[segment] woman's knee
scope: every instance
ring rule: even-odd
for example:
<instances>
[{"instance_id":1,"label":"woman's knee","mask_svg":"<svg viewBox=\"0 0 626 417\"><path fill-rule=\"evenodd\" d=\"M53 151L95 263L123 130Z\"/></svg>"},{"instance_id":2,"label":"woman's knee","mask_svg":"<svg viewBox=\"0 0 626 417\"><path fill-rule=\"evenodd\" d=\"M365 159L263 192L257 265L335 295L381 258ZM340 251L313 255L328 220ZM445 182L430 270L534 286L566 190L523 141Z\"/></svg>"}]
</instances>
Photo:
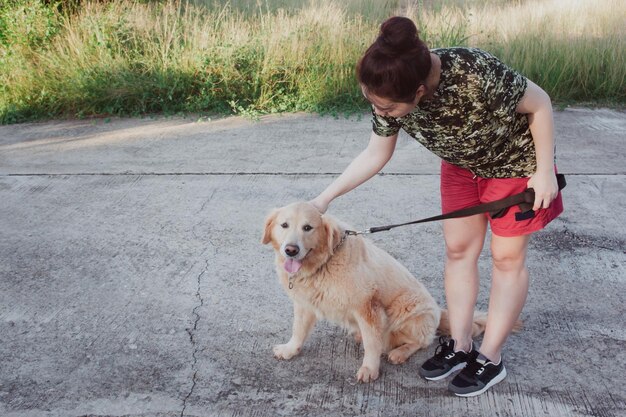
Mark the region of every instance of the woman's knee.
<instances>
[{"instance_id":1,"label":"woman's knee","mask_svg":"<svg viewBox=\"0 0 626 417\"><path fill-rule=\"evenodd\" d=\"M505 251L492 248L492 260L494 269L505 272L516 271L521 271L525 266L525 252L516 251Z\"/></svg>"},{"instance_id":2,"label":"woman's knee","mask_svg":"<svg viewBox=\"0 0 626 417\"><path fill-rule=\"evenodd\" d=\"M465 240L446 240L445 244L447 260L451 261L472 260L472 261L477 260L482 249L482 242L469 241Z\"/></svg>"},{"instance_id":3,"label":"woman's knee","mask_svg":"<svg viewBox=\"0 0 626 417\"><path fill-rule=\"evenodd\" d=\"M444 236L447 260L451 261L466 260L477 260L482 250L484 242L486 229L486 221L478 216L471 218L444 220Z\"/></svg>"},{"instance_id":4,"label":"woman's knee","mask_svg":"<svg viewBox=\"0 0 626 417\"><path fill-rule=\"evenodd\" d=\"M528 240L528 237L524 236L509 238L492 238L491 251L493 266L496 269L500 271L521 271L525 266Z\"/></svg>"},{"instance_id":5,"label":"woman's knee","mask_svg":"<svg viewBox=\"0 0 626 417\"><path fill-rule=\"evenodd\" d=\"M519 271L523 270L525 266L523 261L519 262L521 261L517 258L511 257L503 257L499 258L493 257L493 268L499 271L504 272L510 272Z\"/></svg>"}]
</instances>

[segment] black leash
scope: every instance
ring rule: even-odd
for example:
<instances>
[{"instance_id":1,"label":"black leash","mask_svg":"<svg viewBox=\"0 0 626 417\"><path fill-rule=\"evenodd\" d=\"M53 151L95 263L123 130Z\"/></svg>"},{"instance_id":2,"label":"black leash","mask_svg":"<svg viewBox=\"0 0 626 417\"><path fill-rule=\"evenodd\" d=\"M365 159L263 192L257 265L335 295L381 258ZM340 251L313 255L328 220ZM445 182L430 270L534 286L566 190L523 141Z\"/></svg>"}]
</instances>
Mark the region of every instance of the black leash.
<instances>
[{"instance_id":1,"label":"black leash","mask_svg":"<svg viewBox=\"0 0 626 417\"><path fill-rule=\"evenodd\" d=\"M482 213L490 213L491 218L498 218L504 216L509 208L516 205L520 206L521 212L515 213L516 221L520 221L532 218L535 214L532 208L534 204L535 194L533 188L528 188L523 192L495 201L431 217L409 222L384 226L373 227L362 231L345 230L345 235L354 235L374 233L382 231L387 231L393 228L407 225L469 216ZM561 174L556 175L559 190L562 190L566 185L565 175Z\"/></svg>"}]
</instances>

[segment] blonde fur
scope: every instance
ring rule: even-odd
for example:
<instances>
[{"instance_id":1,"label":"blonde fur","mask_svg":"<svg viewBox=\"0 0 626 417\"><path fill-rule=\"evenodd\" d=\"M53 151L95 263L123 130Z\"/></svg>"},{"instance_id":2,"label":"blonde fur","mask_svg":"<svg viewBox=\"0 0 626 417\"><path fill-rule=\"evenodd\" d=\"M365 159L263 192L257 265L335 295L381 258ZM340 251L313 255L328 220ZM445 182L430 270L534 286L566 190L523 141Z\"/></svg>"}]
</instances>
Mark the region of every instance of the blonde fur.
<instances>
[{"instance_id":1,"label":"blonde fur","mask_svg":"<svg viewBox=\"0 0 626 417\"><path fill-rule=\"evenodd\" d=\"M342 241L346 226L329 215L322 216L310 203L295 203L272 211L266 220L262 244L271 244L276 253L275 262L279 281L293 302L294 314L292 337L287 343L274 346L273 351L276 358L288 360L298 354L317 320L325 319L341 325L354 335L364 346L364 359L356 378L364 382L374 381L379 375L380 357L385 353L392 364L404 363L414 352L431 344L438 329L445 333L449 332L447 312L441 310L426 288L403 266L386 252L360 236L348 236ZM305 255L298 271L290 276L284 267L286 256L282 249L284 244L297 244ZM478 312L474 319L474 337L484 331L487 315Z\"/></svg>"}]
</instances>

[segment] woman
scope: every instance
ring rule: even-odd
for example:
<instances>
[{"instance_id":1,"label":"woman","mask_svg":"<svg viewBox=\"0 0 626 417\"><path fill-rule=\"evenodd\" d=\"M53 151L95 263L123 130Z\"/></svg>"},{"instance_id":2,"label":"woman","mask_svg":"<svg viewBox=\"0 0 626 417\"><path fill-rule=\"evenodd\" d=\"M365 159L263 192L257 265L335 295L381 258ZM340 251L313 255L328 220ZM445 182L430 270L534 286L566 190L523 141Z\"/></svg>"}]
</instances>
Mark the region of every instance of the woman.
<instances>
[{"instance_id":1,"label":"woman","mask_svg":"<svg viewBox=\"0 0 626 417\"><path fill-rule=\"evenodd\" d=\"M449 383L448 389L460 397L478 395L505 378L506 372L501 356L501 350L521 311L527 295L529 278L525 262L530 235L558 216L563 209L555 173L552 109L549 97L543 90L484 51L471 48L447 48L431 50L419 39L415 25L409 18L393 17L382 23L380 34L358 63L357 76L364 96L372 104L373 130L368 146L312 203L323 213L333 199L348 192L378 173L390 159L394 151L398 133L401 128L441 159L441 195L443 213L506 197L532 187L535 191L534 217L516 222L514 208L509 209L505 216L496 219L483 215L443 221L446 254L444 284L452 338L442 342L433 356L422 365L419 373L428 380L440 380L463 368ZM471 338L472 319L478 291L478 258L484 243L488 222L491 228L491 251L493 267L487 324L482 344L477 351Z\"/></svg>"}]
</instances>

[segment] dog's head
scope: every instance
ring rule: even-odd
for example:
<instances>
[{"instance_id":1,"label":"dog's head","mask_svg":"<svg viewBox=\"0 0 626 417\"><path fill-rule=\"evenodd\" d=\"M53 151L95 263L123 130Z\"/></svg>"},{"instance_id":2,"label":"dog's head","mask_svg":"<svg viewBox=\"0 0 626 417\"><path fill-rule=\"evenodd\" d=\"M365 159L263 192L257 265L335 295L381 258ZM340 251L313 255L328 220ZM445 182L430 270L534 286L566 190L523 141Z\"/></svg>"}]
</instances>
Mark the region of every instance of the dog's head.
<instances>
[{"instance_id":1,"label":"dog's head","mask_svg":"<svg viewBox=\"0 0 626 417\"><path fill-rule=\"evenodd\" d=\"M294 274L300 270L314 270L331 256L335 245L340 242L342 232L336 222L327 216L323 216L312 204L305 202L297 202L281 208L275 209L269 214L265 222L264 234L262 240L263 244L271 244L279 256L287 273Z\"/></svg>"}]
</instances>

